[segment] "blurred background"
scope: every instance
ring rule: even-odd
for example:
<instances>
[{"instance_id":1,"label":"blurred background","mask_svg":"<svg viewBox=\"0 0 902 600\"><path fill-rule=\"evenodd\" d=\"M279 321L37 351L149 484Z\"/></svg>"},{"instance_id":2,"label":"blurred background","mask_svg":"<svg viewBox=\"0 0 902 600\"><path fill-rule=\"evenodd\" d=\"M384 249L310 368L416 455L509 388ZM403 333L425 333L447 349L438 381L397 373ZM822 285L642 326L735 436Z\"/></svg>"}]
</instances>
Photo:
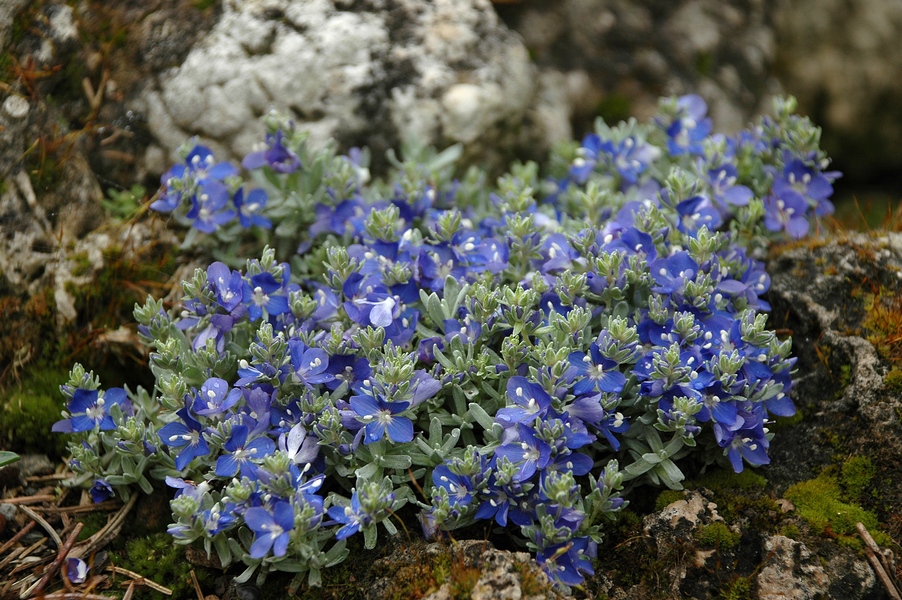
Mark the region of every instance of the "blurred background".
<instances>
[{"instance_id":1,"label":"blurred background","mask_svg":"<svg viewBox=\"0 0 902 600\"><path fill-rule=\"evenodd\" d=\"M276 108L310 131L314 144L334 138L340 147L370 146L376 174L384 164L385 151L412 137L432 145L464 144L464 160L499 169L513 158L543 160L556 142L587 134L597 115L612 123L629 117L650 118L660 96L697 93L707 100L716 131L735 132L769 107L775 94L796 95L800 110L823 128L822 145L844 176L835 185L839 214L865 216L876 224L902 196L902 44L902 3L897 0L315 0L68 0L2 0L0 8L0 224L8 241L10 230L30 230L34 205L43 209L41 229L78 239L103 219L102 201L123 213L156 191L160 176L176 159L179 146L195 136L223 158L238 159L263 137L261 117Z\"/></svg>"}]
</instances>

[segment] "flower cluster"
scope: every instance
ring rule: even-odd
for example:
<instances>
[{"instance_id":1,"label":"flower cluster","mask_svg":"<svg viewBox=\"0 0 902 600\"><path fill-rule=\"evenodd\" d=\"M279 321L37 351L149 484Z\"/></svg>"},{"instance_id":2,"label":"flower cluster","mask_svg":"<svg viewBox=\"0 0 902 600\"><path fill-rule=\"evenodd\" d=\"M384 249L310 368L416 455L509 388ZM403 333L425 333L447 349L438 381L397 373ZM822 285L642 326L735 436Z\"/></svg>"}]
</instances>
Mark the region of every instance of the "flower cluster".
<instances>
[{"instance_id":1,"label":"flower cluster","mask_svg":"<svg viewBox=\"0 0 902 600\"><path fill-rule=\"evenodd\" d=\"M769 278L755 254L774 235L804 236L812 219L830 212L831 174L817 145L817 128L792 114L792 100L779 103L775 116L734 137L714 135L699 96L665 100L653 124L599 125L577 150L557 157L558 174L542 182L535 164L518 164L490 190L478 169L453 178L457 147L435 154L409 149L389 180L369 183L366 153L311 152L289 122L272 117L266 146L242 161L260 187L245 192L236 167L216 163L208 149L197 145L164 177L165 191L151 208L178 213L198 232L236 239L225 225L236 217L271 245L242 266L225 254L183 284L185 297L177 312L152 298L135 312L141 338L150 348L155 391L107 389L77 365L64 389L70 408L53 430L71 434L72 467L97 498L129 494L134 484L151 493L150 476L175 489L171 535L182 544L199 541L225 565L238 561L247 566L239 581L277 568L318 583L321 570L346 558L345 540L362 532L367 548L375 547L379 527L396 534L392 519L403 506L417 507L425 533L432 535L479 521L516 529L553 581L563 587L578 585L591 570L604 522L624 506L627 489L646 482L679 490L686 462L722 463L736 469L768 463L769 418L793 415L790 344L765 327Z\"/></svg>"}]
</instances>

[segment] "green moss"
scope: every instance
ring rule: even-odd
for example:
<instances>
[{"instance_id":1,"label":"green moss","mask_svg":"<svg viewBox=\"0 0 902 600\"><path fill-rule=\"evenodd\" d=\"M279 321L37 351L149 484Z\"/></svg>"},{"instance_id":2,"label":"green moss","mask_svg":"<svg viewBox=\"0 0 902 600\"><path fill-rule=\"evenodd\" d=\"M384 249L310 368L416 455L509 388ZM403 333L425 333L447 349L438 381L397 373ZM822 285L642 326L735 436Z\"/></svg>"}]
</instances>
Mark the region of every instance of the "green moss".
<instances>
[{"instance_id":1,"label":"green moss","mask_svg":"<svg viewBox=\"0 0 902 600\"><path fill-rule=\"evenodd\" d=\"M876 465L868 458L864 456L852 456L845 461L842 465L841 472L841 479L842 487L845 492L845 497L857 501L861 499L865 489L871 482L876 474Z\"/></svg>"},{"instance_id":2,"label":"green moss","mask_svg":"<svg viewBox=\"0 0 902 600\"><path fill-rule=\"evenodd\" d=\"M887 373L887 374L884 378L884 384L894 392L897 393L902 393L902 369L898 368L894 368Z\"/></svg>"},{"instance_id":3,"label":"green moss","mask_svg":"<svg viewBox=\"0 0 902 600\"><path fill-rule=\"evenodd\" d=\"M80 252L72 256L71 259L75 264L72 270L72 275L78 277L85 275L91 270L92 264L88 255L87 252Z\"/></svg>"},{"instance_id":4,"label":"green moss","mask_svg":"<svg viewBox=\"0 0 902 600\"><path fill-rule=\"evenodd\" d=\"M750 469L746 469L740 473L736 473L731 470L725 469L714 469L706 473L692 484L692 486L705 487L715 492L726 490L743 490L764 489L767 483L766 479Z\"/></svg>"},{"instance_id":5,"label":"green moss","mask_svg":"<svg viewBox=\"0 0 902 600\"><path fill-rule=\"evenodd\" d=\"M127 541L124 554L118 562L114 556L114 562L119 566L135 572L154 582L173 590L172 598L187 598L195 596L190 572L193 568L203 590L212 587L213 573L201 567L193 567L186 559L184 546L175 545L168 534L161 533L142 538ZM136 591L134 598L160 598L160 593L139 587Z\"/></svg>"},{"instance_id":6,"label":"green moss","mask_svg":"<svg viewBox=\"0 0 902 600\"><path fill-rule=\"evenodd\" d=\"M108 515L104 513L96 512L86 514L78 520L84 525L78 537L79 542L87 540L105 526L108 520Z\"/></svg>"},{"instance_id":7,"label":"green moss","mask_svg":"<svg viewBox=\"0 0 902 600\"><path fill-rule=\"evenodd\" d=\"M729 549L735 547L739 542L742 535L731 530L723 521L716 521L706 525L700 526L694 533L695 537L702 546L723 549Z\"/></svg>"},{"instance_id":8,"label":"green moss","mask_svg":"<svg viewBox=\"0 0 902 600\"><path fill-rule=\"evenodd\" d=\"M837 383L833 395L834 400L840 400L844 395L846 390L851 382L851 364L844 364L839 367L838 373L834 373L833 376Z\"/></svg>"},{"instance_id":9,"label":"green moss","mask_svg":"<svg viewBox=\"0 0 902 600\"><path fill-rule=\"evenodd\" d=\"M856 505L843 501L840 484L837 478L823 473L817 478L796 484L787 489L784 496L794 504L800 516L818 533L832 536L845 545L861 547L855 523L862 522L871 532L876 542L882 546L890 542L887 535L877 530L878 522L875 514Z\"/></svg>"},{"instance_id":10,"label":"green moss","mask_svg":"<svg viewBox=\"0 0 902 600\"><path fill-rule=\"evenodd\" d=\"M682 491L672 490L667 489L660 492L655 501L655 510L660 511L674 502L684 499L684 495Z\"/></svg>"},{"instance_id":11,"label":"green moss","mask_svg":"<svg viewBox=\"0 0 902 600\"><path fill-rule=\"evenodd\" d=\"M200 11L204 11L216 5L217 0L193 0L191 4L192 7Z\"/></svg>"},{"instance_id":12,"label":"green moss","mask_svg":"<svg viewBox=\"0 0 902 600\"><path fill-rule=\"evenodd\" d=\"M747 600L752 598L752 582L751 577L738 577L722 590L720 597L724 600Z\"/></svg>"},{"instance_id":13,"label":"green moss","mask_svg":"<svg viewBox=\"0 0 902 600\"><path fill-rule=\"evenodd\" d=\"M790 523L786 525L780 529L780 534L791 539L798 539L800 535L800 532L798 528L795 524Z\"/></svg>"},{"instance_id":14,"label":"green moss","mask_svg":"<svg viewBox=\"0 0 902 600\"><path fill-rule=\"evenodd\" d=\"M771 431L775 432L790 428L801 422L804 418L804 412L799 408L797 408L795 414L790 417L776 417L770 427Z\"/></svg>"},{"instance_id":15,"label":"green moss","mask_svg":"<svg viewBox=\"0 0 902 600\"><path fill-rule=\"evenodd\" d=\"M44 453L54 457L61 457L65 451L65 437L49 433L53 423L61 419L61 412L64 406L63 398L59 391L59 386L67 380L67 372L59 370L34 367L20 384L10 385L0 396L0 447L20 453Z\"/></svg>"}]
</instances>

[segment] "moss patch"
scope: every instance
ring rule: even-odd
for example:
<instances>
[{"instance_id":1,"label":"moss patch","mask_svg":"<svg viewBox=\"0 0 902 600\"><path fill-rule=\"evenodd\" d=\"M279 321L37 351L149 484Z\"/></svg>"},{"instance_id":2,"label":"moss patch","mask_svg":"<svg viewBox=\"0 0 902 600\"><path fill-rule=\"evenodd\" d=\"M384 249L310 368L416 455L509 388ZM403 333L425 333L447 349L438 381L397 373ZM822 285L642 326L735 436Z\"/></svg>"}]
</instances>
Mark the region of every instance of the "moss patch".
<instances>
[{"instance_id":1,"label":"moss patch","mask_svg":"<svg viewBox=\"0 0 902 600\"><path fill-rule=\"evenodd\" d=\"M2 392L5 398L0 404L0 447L19 453L44 453L55 459L63 455L65 451L65 441L63 436L51 435L50 430L53 423L61 419L61 411L64 406L63 398L59 391L59 386L67 380L67 372L58 369L46 368L35 368L30 371L29 376L18 384L11 384Z\"/></svg>"},{"instance_id":2,"label":"moss patch","mask_svg":"<svg viewBox=\"0 0 902 600\"><path fill-rule=\"evenodd\" d=\"M736 473L731 470L725 469L716 469L708 472L691 484L694 487L705 487L715 492L731 489L736 490L752 490L754 489L763 490L767 484L767 480L762 476L749 469L745 469L742 473Z\"/></svg>"},{"instance_id":3,"label":"moss patch","mask_svg":"<svg viewBox=\"0 0 902 600\"><path fill-rule=\"evenodd\" d=\"M845 497L858 502L862 497L865 490L870 484L876 474L876 465L868 458L864 456L852 456L843 463L841 469L841 481L842 487L845 493Z\"/></svg>"},{"instance_id":4,"label":"moss patch","mask_svg":"<svg viewBox=\"0 0 902 600\"><path fill-rule=\"evenodd\" d=\"M203 590L212 587L213 576L212 572L200 567L194 567L186 560L184 546L175 545L168 534L161 533L142 538L127 541L124 556L116 565L135 572L172 590L172 598L187 598L195 596L193 584L190 573L193 568ZM140 587L136 589L135 598L158 598L162 596L157 592Z\"/></svg>"},{"instance_id":5,"label":"moss patch","mask_svg":"<svg viewBox=\"0 0 902 600\"><path fill-rule=\"evenodd\" d=\"M882 546L890 543L889 537L878 529L878 522L875 514L856 505L844 501L839 481L833 476L822 474L817 478L796 484L787 489L784 496L794 504L800 516L818 533L836 538L837 542L857 548L862 547L857 535L856 523L861 522L872 534L876 542Z\"/></svg>"},{"instance_id":6,"label":"moss patch","mask_svg":"<svg viewBox=\"0 0 902 600\"><path fill-rule=\"evenodd\" d=\"M724 522L716 521L706 525L700 526L694 533L695 537L702 546L717 548L722 550L732 548L738 545L742 535L731 530Z\"/></svg>"}]
</instances>

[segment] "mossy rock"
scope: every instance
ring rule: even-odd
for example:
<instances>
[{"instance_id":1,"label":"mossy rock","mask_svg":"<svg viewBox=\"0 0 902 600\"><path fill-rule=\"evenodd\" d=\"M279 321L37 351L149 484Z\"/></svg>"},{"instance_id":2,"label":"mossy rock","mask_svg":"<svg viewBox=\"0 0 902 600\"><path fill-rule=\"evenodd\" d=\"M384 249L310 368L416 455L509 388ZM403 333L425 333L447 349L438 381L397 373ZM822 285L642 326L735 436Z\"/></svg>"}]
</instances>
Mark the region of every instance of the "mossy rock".
<instances>
[{"instance_id":1,"label":"mossy rock","mask_svg":"<svg viewBox=\"0 0 902 600\"><path fill-rule=\"evenodd\" d=\"M892 543L888 536L878 529L879 525L875 514L844 500L838 479L824 473L819 477L790 486L783 495L795 505L797 512L809 525L817 533L836 538L837 542L857 548L861 547L856 526L860 521L871 533L874 539L880 546Z\"/></svg>"},{"instance_id":2,"label":"mossy rock","mask_svg":"<svg viewBox=\"0 0 902 600\"><path fill-rule=\"evenodd\" d=\"M17 384L12 384L7 387L0 402L0 447L22 454L31 453L47 454L53 458L59 458L65 454L66 442L63 436L51 434L52 424L61 419L61 412L64 407L64 399L58 387L67 381L67 373L58 369L34 368L30 371L28 378Z\"/></svg>"},{"instance_id":3,"label":"mossy rock","mask_svg":"<svg viewBox=\"0 0 902 600\"><path fill-rule=\"evenodd\" d=\"M114 564L137 573L149 580L173 590L172 598L190 598L195 596L191 573L193 569L202 589L211 589L215 573L204 568L191 565L186 559L184 546L174 544L172 537L165 533L159 533L145 537L129 540L126 544L124 553L114 558ZM160 593L140 587L136 591L134 598L156 599L161 597Z\"/></svg>"}]
</instances>

